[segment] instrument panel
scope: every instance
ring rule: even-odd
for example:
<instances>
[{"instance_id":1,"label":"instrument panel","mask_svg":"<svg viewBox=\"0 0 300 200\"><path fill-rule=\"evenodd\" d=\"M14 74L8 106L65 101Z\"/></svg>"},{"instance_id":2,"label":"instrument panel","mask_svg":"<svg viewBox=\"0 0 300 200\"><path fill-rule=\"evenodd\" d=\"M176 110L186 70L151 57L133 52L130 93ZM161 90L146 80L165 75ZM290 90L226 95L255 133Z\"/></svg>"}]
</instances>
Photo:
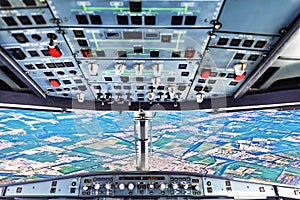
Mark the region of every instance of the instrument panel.
<instances>
[{"instance_id":1,"label":"instrument panel","mask_svg":"<svg viewBox=\"0 0 300 200\"><path fill-rule=\"evenodd\" d=\"M154 199L159 198L166 199L170 197L177 199L178 198L194 199L223 197L228 198L242 199L246 198L257 199L264 199L277 197L279 196L284 197L288 194L288 197L297 198L297 195L291 195L292 192L297 190L296 188L279 186L274 186L270 184L250 182L223 178L202 176L201 174L181 172L160 172L156 171L148 172L141 172L115 172L97 173L81 174L50 179L13 184L0 186L0 197L5 198L17 197L37 198L43 198L47 197L58 198L88 199L99 198L143 198ZM277 191L285 191L285 193L276 194L275 187Z\"/></svg>"}]
</instances>

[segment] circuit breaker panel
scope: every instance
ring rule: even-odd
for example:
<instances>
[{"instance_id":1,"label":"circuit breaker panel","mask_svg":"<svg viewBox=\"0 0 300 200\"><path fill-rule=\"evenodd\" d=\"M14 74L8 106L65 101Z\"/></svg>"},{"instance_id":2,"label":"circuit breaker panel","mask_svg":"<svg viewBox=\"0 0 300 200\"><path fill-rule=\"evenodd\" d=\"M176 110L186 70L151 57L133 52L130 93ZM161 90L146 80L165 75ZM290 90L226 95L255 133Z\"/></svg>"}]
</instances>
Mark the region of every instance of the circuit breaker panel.
<instances>
[{"instance_id":1,"label":"circuit breaker panel","mask_svg":"<svg viewBox=\"0 0 300 200\"><path fill-rule=\"evenodd\" d=\"M1 52L17 71L34 83L43 95L64 98L76 99L80 102L87 101L98 101L102 104L131 104L131 102L147 102L151 103L169 102L176 106L177 102L193 101L200 103L205 99L232 96L258 66L268 55L281 38L285 28L289 26L297 16L299 1L285 0L283 7L280 1L256 1L251 4L251 13L249 1L239 0L174 0L170 1L150 0L118 0L114 1L74 0L0 0L0 40ZM271 12L264 12L271 7L277 12L276 16Z\"/></svg>"}]
</instances>

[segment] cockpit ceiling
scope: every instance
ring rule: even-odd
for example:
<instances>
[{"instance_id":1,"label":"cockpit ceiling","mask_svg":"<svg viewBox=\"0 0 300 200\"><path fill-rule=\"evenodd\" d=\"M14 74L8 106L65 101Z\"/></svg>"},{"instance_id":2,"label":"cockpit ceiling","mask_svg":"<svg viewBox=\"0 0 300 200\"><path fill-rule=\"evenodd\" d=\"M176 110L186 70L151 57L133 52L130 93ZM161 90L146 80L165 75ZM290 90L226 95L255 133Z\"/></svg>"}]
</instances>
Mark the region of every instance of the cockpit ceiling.
<instances>
[{"instance_id":1,"label":"cockpit ceiling","mask_svg":"<svg viewBox=\"0 0 300 200\"><path fill-rule=\"evenodd\" d=\"M63 7L61 1L49 0L1 0L0 5L0 103L9 104L58 107L64 109L129 110L147 109L164 110L223 109L237 107L258 106L262 105L280 107L298 102L297 95L300 83L300 49L299 16L300 4L299 0L193 0L183 1L179 0L167 1L152 0L116 1L86 1L66 0Z\"/></svg>"}]
</instances>

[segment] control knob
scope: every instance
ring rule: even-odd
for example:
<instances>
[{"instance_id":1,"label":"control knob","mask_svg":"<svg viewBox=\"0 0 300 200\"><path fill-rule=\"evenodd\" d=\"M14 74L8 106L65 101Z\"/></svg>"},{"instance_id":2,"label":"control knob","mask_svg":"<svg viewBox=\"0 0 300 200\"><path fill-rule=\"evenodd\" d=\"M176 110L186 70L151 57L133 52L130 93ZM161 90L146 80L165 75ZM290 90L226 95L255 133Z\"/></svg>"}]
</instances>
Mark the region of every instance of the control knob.
<instances>
[{"instance_id":1,"label":"control knob","mask_svg":"<svg viewBox=\"0 0 300 200\"><path fill-rule=\"evenodd\" d=\"M187 183L183 183L183 187L186 191L188 189L189 185Z\"/></svg>"},{"instance_id":2,"label":"control knob","mask_svg":"<svg viewBox=\"0 0 300 200\"><path fill-rule=\"evenodd\" d=\"M125 189L125 185L126 184L123 183L119 184L119 188L120 190L124 190Z\"/></svg>"},{"instance_id":3,"label":"control knob","mask_svg":"<svg viewBox=\"0 0 300 200\"><path fill-rule=\"evenodd\" d=\"M83 185L83 190L86 191L90 188L86 185L84 187Z\"/></svg>"},{"instance_id":4,"label":"control knob","mask_svg":"<svg viewBox=\"0 0 300 200\"><path fill-rule=\"evenodd\" d=\"M128 189L131 190L135 189L134 188L134 184L133 183L129 183L128 185Z\"/></svg>"},{"instance_id":5,"label":"control knob","mask_svg":"<svg viewBox=\"0 0 300 200\"><path fill-rule=\"evenodd\" d=\"M178 189L178 184L177 183L173 183L172 186L172 187L174 190Z\"/></svg>"},{"instance_id":6,"label":"control knob","mask_svg":"<svg viewBox=\"0 0 300 200\"><path fill-rule=\"evenodd\" d=\"M96 190L100 189L100 184L98 183L97 182L94 186L95 191Z\"/></svg>"},{"instance_id":7,"label":"control knob","mask_svg":"<svg viewBox=\"0 0 300 200\"><path fill-rule=\"evenodd\" d=\"M152 190L155 188L154 184L150 183L149 185L149 189Z\"/></svg>"},{"instance_id":8,"label":"control knob","mask_svg":"<svg viewBox=\"0 0 300 200\"><path fill-rule=\"evenodd\" d=\"M110 183L106 183L105 186L105 187L107 190L111 189L111 184Z\"/></svg>"},{"instance_id":9,"label":"control knob","mask_svg":"<svg viewBox=\"0 0 300 200\"><path fill-rule=\"evenodd\" d=\"M166 184L162 183L160 185L160 190L162 191L166 189Z\"/></svg>"}]
</instances>

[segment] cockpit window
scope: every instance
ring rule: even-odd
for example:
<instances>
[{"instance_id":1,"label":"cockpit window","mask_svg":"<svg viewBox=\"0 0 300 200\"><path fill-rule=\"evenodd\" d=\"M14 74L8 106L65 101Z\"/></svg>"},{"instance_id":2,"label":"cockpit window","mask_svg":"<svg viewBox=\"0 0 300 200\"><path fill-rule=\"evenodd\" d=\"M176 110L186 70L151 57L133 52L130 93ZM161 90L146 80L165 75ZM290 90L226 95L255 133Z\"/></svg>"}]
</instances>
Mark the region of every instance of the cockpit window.
<instances>
[{"instance_id":1,"label":"cockpit window","mask_svg":"<svg viewBox=\"0 0 300 200\"><path fill-rule=\"evenodd\" d=\"M296 110L292 111L284 111L269 110L265 111L250 111L226 113L210 113L198 111L168 112L151 112L147 125L147 141L149 161L149 170L162 171L186 171L232 178L247 179L292 185L298 185L300 181L300 147L299 126L300 112ZM65 113L23 110L17 110L1 109L0 114L0 182L4 183L35 179L39 179L83 172L116 171L135 171L138 164L138 132L139 126L135 112L99 112L77 111Z\"/></svg>"}]
</instances>

